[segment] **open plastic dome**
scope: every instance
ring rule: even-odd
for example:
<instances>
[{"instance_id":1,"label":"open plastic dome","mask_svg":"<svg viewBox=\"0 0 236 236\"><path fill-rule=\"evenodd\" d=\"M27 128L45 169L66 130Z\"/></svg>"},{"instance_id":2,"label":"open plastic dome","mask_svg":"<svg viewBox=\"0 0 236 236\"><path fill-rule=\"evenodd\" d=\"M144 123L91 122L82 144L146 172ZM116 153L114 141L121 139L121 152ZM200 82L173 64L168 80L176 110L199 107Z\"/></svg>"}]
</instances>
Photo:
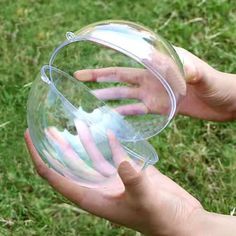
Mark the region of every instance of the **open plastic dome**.
<instances>
[{"instance_id":1,"label":"open plastic dome","mask_svg":"<svg viewBox=\"0 0 236 236\"><path fill-rule=\"evenodd\" d=\"M48 65L42 67L41 71L32 88L28 102L28 124L31 137L36 148L40 155L50 166L63 175L73 179L83 185L91 187L103 186L107 181L118 177L116 170L122 159L129 160L138 171L150 164L154 164L158 158L153 148L146 140L162 131L169 123L174 116L181 97L185 95L186 89L182 65L175 51L167 41L142 26L129 22L113 21L92 24L74 33L70 32L66 34L67 40L57 47L51 57ZM119 150L118 158L114 151L114 143L119 146Z\"/></svg>"}]
</instances>

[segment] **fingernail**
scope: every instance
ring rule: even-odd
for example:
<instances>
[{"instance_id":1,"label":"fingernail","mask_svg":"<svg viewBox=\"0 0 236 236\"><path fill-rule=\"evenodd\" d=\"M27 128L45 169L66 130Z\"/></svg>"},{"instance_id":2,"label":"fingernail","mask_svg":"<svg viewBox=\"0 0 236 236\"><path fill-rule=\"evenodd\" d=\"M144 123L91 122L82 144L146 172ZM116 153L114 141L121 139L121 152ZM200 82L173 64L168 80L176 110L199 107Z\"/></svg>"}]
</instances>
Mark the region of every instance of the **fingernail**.
<instances>
[{"instance_id":1,"label":"fingernail","mask_svg":"<svg viewBox=\"0 0 236 236\"><path fill-rule=\"evenodd\" d=\"M137 174L137 172L128 161L125 161L121 162L121 163L118 168L118 171L119 173L122 177L133 176Z\"/></svg>"},{"instance_id":2,"label":"fingernail","mask_svg":"<svg viewBox=\"0 0 236 236\"><path fill-rule=\"evenodd\" d=\"M78 80L83 81L88 81L92 80L92 74L90 73L81 73L81 71L76 71L74 74L74 78L75 76Z\"/></svg>"}]
</instances>

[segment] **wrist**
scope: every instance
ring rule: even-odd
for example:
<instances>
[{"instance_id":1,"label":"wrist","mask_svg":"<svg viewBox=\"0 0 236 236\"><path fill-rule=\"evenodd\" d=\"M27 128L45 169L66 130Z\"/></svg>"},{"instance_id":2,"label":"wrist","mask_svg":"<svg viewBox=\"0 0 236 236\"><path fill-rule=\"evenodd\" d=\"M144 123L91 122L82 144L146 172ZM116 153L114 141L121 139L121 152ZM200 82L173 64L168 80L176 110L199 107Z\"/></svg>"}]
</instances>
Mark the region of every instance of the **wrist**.
<instances>
[{"instance_id":1,"label":"wrist","mask_svg":"<svg viewBox=\"0 0 236 236\"><path fill-rule=\"evenodd\" d=\"M182 223L184 224L179 225L179 227L175 233L175 234L172 235L181 236L205 236L203 228L204 222L208 216L208 212L202 208L197 208L199 209L195 209L188 217L185 222Z\"/></svg>"},{"instance_id":2,"label":"wrist","mask_svg":"<svg viewBox=\"0 0 236 236\"><path fill-rule=\"evenodd\" d=\"M232 216L224 215L208 212L204 210L201 212L197 212L197 213L192 220L192 230L190 225L190 227L187 235L196 236L213 236L211 235L218 236L231 236L235 235L236 229L236 217Z\"/></svg>"},{"instance_id":3,"label":"wrist","mask_svg":"<svg viewBox=\"0 0 236 236\"><path fill-rule=\"evenodd\" d=\"M183 214L181 218L176 222L170 219L169 220L165 227L161 226L159 226L160 217L158 217L158 223L155 223L151 225L154 227L150 227L148 228L148 232L142 232L146 235L151 236L204 236L202 228L202 223L204 226L204 221L206 217L207 219L208 212L206 211L201 207L192 210L192 212L188 214L187 212L183 211Z\"/></svg>"},{"instance_id":4,"label":"wrist","mask_svg":"<svg viewBox=\"0 0 236 236\"><path fill-rule=\"evenodd\" d=\"M221 79L223 84L224 82L225 86L225 93L227 94L228 98L228 105L226 108L226 112L228 112L231 118L231 120L235 120L236 118L236 81L236 74L231 74L218 71L218 77L220 81Z\"/></svg>"},{"instance_id":5,"label":"wrist","mask_svg":"<svg viewBox=\"0 0 236 236\"><path fill-rule=\"evenodd\" d=\"M205 235L204 224L204 220L205 222L207 217L208 219L208 213L207 211L203 209L199 209L198 211L195 211L193 215L189 219L188 226L185 232L183 233L186 233L181 235L185 236L183 235L200 236L205 236L206 234Z\"/></svg>"}]
</instances>

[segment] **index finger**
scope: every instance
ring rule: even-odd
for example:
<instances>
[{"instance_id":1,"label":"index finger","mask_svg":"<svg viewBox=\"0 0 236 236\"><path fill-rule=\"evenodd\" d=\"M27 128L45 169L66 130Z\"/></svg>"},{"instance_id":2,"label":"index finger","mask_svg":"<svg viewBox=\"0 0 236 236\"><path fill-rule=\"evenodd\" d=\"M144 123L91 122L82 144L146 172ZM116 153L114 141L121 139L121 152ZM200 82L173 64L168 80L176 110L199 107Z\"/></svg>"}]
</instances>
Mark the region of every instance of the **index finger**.
<instances>
[{"instance_id":1,"label":"index finger","mask_svg":"<svg viewBox=\"0 0 236 236\"><path fill-rule=\"evenodd\" d=\"M138 68L118 67L106 67L108 68L91 69L79 70L74 73L74 77L79 80L82 81L89 82L87 81L94 82L123 82L131 84L138 85L140 84L143 78L149 75L148 71L145 69Z\"/></svg>"}]
</instances>

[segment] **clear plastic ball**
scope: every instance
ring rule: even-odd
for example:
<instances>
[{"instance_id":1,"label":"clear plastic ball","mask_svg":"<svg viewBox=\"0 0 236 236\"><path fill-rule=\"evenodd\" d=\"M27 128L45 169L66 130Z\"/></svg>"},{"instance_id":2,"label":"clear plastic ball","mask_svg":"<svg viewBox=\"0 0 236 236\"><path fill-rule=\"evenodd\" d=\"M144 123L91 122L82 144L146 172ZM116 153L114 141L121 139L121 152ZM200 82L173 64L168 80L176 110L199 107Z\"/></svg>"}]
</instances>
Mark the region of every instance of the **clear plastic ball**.
<instances>
[{"instance_id":1,"label":"clear plastic ball","mask_svg":"<svg viewBox=\"0 0 236 236\"><path fill-rule=\"evenodd\" d=\"M137 171L157 162L158 158L154 148L148 143L147 139L161 132L169 123L176 113L179 102L186 92L186 87L182 65L173 47L160 36L142 26L130 22L114 21L94 23L74 33L70 32L66 34L66 41L57 47L51 57L48 65L43 66L31 89L28 101L28 125L32 141L43 160L51 167L59 173L77 182L81 185L89 187L102 187L119 180L117 172L117 168L122 161L129 161Z\"/></svg>"}]
</instances>

